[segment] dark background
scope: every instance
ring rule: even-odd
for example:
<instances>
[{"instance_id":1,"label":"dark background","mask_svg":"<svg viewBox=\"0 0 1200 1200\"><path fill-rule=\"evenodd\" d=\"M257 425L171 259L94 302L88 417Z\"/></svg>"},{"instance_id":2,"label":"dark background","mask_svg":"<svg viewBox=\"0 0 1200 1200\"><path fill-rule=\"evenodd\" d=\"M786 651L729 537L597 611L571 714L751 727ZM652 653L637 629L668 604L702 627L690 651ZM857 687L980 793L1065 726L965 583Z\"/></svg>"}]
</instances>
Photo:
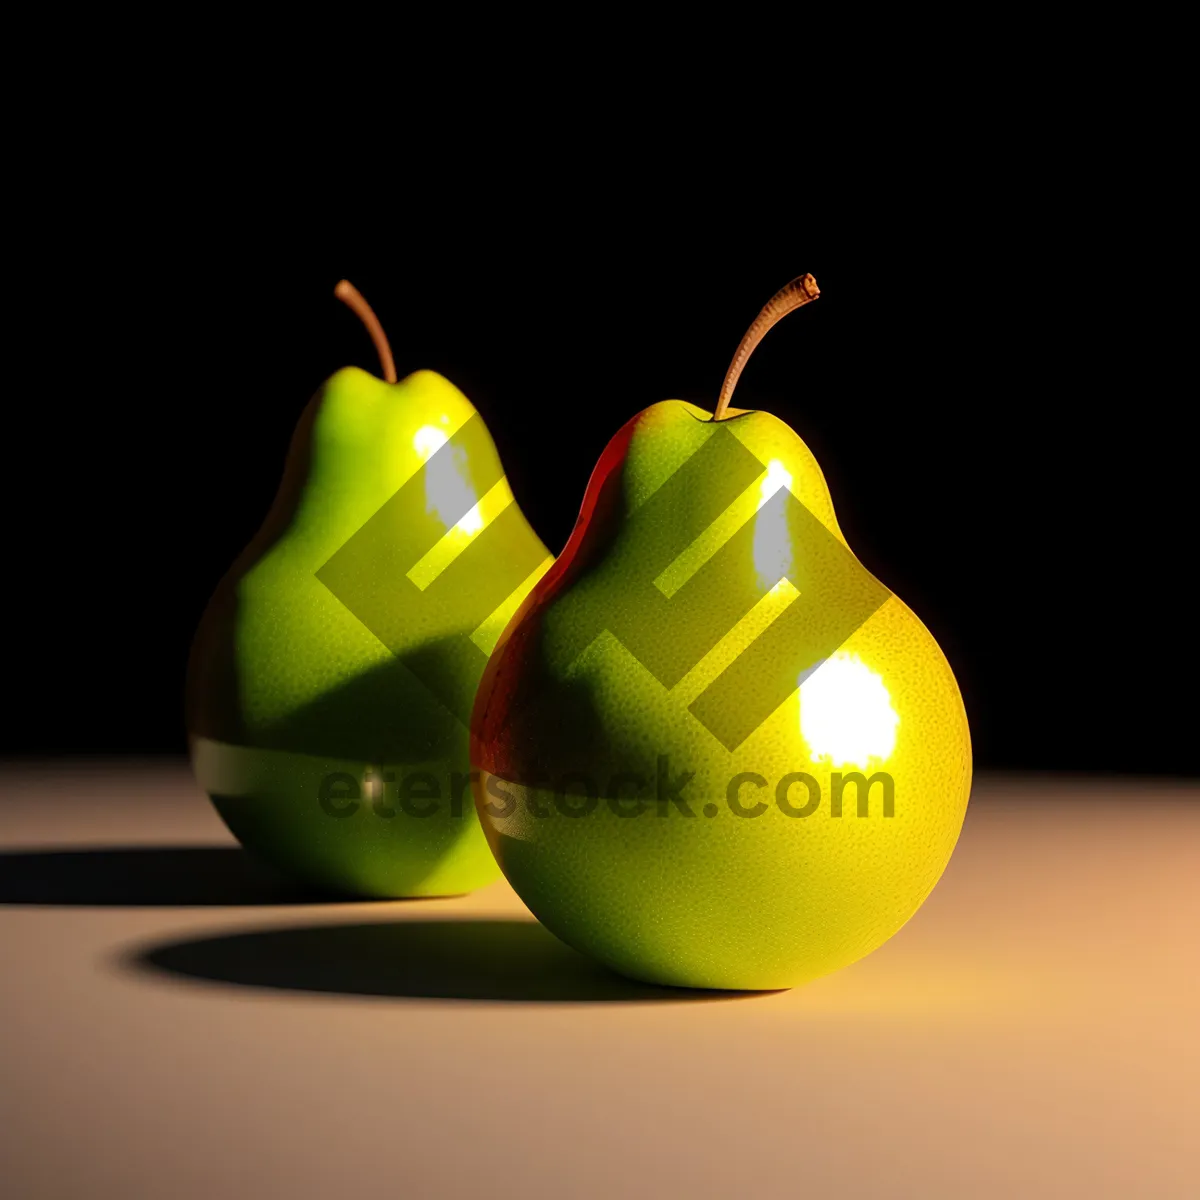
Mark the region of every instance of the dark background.
<instances>
[{"instance_id":1,"label":"dark background","mask_svg":"<svg viewBox=\"0 0 1200 1200\"><path fill-rule=\"evenodd\" d=\"M675 396L711 407L739 336L774 290L804 270L817 276L823 297L773 330L745 370L735 403L769 409L795 427L822 463L846 537L864 563L923 618L946 652L964 692L979 766L1193 774L1192 496L1193 454L1177 423L1181 388L1164 362L1181 328L1176 308L1146 273L1170 271L1099 161L1040 155L1016 173L948 160L905 177L861 168L839 189L809 186L786 160L726 179L714 163L688 171L605 171L594 165L497 174L467 153L452 171L257 168L213 150L201 159L81 164L75 191L48 190L25 247L35 267L23 288L27 320L9 377L12 414L7 450L11 705L0 752L19 755L182 752L182 678L190 636L211 589L267 512L295 419L322 379L347 362L377 369L369 338L331 290L346 275L369 297L389 333L400 372L432 367L463 388L490 424L521 507L552 551L562 549L596 458L621 422L649 403Z\"/></svg>"}]
</instances>

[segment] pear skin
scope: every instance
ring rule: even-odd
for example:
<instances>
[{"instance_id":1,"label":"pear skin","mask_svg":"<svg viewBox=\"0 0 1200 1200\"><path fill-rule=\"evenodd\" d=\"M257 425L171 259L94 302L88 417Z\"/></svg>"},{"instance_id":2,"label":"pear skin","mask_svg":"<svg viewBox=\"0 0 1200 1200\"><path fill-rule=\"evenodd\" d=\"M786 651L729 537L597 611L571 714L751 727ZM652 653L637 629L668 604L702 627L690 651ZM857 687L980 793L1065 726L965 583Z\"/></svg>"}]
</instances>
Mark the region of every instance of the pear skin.
<instances>
[{"instance_id":1,"label":"pear skin","mask_svg":"<svg viewBox=\"0 0 1200 1200\"><path fill-rule=\"evenodd\" d=\"M971 785L971 747L966 713L952 670L933 637L913 612L859 564L844 540L821 469L806 444L785 423L765 412L729 410L720 421L694 405L669 400L642 411L614 437L594 471L569 545L525 600L493 654L477 697L473 722L476 801L489 842L508 880L537 917L564 941L635 980L703 988L776 990L849 965L882 944L911 918L939 879L959 838Z\"/></svg>"},{"instance_id":2,"label":"pear skin","mask_svg":"<svg viewBox=\"0 0 1200 1200\"><path fill-rule=\"evenodd\" d=\"M262 528L222 581L202 618L188 667L187 718L194 771L227 825L245 847L295 880L338 894L377 898L468 893L498 876L475 812L468 782L470 704L495 636L551 559L513 501L490 437L469 400L445 379L423 370L393 384L351 367L330 378L306 408L293 439L279 493ZM419 490L407 516L396 511L396 498Z\"/></svg>"}]
</instances>

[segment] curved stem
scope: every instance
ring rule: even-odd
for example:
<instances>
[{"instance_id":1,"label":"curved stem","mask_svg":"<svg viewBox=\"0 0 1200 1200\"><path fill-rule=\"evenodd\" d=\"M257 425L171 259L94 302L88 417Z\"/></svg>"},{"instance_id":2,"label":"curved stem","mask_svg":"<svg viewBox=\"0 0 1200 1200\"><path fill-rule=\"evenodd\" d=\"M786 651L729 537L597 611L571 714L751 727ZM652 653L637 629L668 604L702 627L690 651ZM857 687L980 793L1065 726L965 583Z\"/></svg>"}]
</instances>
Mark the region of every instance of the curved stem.
<instances>
[{"instance_id":1,"label":"curved stem","mask_svg":"<svg viewBox=\"0 0 1200 1200\"><path fill-rule=\"evenodd\" d=\"M361 293L347 280L343 279L335 286L334 295L348 305L363 322L372 338L382 366L384 377L388 383L397 383L397 377L392 354L387 338L377 317Z\"/></svg>"},{"instance_id":2,"label":"curved stem","mask_svg":"<svg viewBox=\"0 0 1200 1200\"><path fill-rule=\"evenodd\" d=\"M806 274L791 281L776 293L763 308L740 342L726 375L714 414L714 421L722 420L725 416L731 397L747 360L766 334L782 317L817 298L820 294L814 276Z\"/></svg>"}]
</instances>

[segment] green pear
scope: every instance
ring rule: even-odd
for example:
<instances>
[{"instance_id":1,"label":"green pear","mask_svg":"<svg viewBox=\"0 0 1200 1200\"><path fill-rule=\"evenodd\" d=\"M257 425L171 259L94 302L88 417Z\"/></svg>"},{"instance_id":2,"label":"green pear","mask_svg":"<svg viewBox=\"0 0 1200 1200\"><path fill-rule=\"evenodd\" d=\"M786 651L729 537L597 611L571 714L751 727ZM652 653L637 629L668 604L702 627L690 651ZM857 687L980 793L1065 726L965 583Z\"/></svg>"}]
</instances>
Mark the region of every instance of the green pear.
<instances>
[{"instance_id":1,"label":"green pear","mask_svg":"<svg viewBox=\"0 0 1200 1200\"><path fill-rule=\"evenodd\" d=\"M376 338L387 381L349 366L324 383L300 417L276 499L261 529L220 584L199 625L188 669L187 720L194 771L227 825L247 849L298 881L340 894L374 897L427 896L468 892L498 875L477 819L469 784L469 717L475 692L493 643L519 603L552 560L514 502L491 438L470 401L441 375L421 370L397 382L387 342L365 302L347 283L337 293L359 312Z\"/></svg>"},{"instance_id":2,"label":"green pear","mask_svg":"<svg viewBox=\"0 0 1200 1200\"><path fill-rule=\"evenodd\" d=\"M476 801L493 850L508 880L538 918L567 943L635 979L708 988L769 989L790 986L849 964L883 943L912 916L942 874L962 826L972 773L968 724L954 675L930 633L910 609L861 566L845 542L819 465L798 434L769 413L728 409L729 396L749 352L775 320L818 294L808 276L779 292L742 341L714 414L680 400L654 404L616 434L592 475L575 529L559 560L527 597L495 650L477 697L473 724Z\"/></svg>"}]
</instances>

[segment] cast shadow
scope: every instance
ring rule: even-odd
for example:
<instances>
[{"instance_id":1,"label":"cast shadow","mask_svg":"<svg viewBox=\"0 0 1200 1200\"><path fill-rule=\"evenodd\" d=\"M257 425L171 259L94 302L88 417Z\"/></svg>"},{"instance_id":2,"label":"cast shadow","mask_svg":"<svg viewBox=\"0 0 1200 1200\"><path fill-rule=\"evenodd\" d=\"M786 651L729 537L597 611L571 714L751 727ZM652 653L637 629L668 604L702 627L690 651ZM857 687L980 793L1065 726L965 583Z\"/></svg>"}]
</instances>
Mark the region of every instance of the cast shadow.
<instances>
[{"instance_id":1,"label":"cast shadow","mask_svg":"<svg viewBox=\"0 0 1200 1200\"><path fill-rule=\"evenodd\" d=\"M331 924L258 930L169 943L145 949L126 962L135 969L198 980L250 987L359 996L505 1002L682 1002L737 998L748 993L704 991L643 984L620 977L566 946L534 920L484 919L411 920L362 924Z\"/></svg>"},{"instance_id":2,"label":"cast shadow","mask_svg":"<svg viewBox=\"0 0 1200 1200\"><path fill-rule=\"evenodd\" d=\"M0 905L130 907L241 906L314 902L324 898L282 879L236 846L135 846L47 850L0 851Z\"/></svg>"}]
</instances>

